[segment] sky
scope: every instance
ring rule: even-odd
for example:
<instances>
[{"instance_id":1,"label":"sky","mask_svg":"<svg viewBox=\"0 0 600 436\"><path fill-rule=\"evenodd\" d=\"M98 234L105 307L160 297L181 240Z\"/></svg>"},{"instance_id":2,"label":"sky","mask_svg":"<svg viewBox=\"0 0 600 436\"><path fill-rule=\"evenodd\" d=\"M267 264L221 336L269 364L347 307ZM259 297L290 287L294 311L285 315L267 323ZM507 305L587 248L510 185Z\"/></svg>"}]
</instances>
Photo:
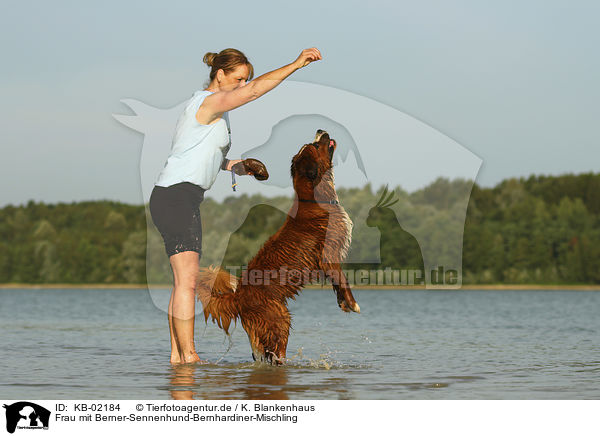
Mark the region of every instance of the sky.
<instances>
[{"instance_id":1,"label":"sky","mask_svg":"<svg viewBox=\"0 0 600 436\"><path fill-rule=\"evenodd\" d=\"M177 107L206 84L208 69L201 59L206 52L234 47L244 51L254 65L256 76L293 61L304 47L319 47L324 59L294 73L289 80L315 89L328 88L334 95L351 95L401 114L406 120L465 148L479 163L468 167L479 185L492 186L509 177L600 171L600 130L597 126L600 96L600 59L597 55L599 3L582 1L369 1L305 1L283 5L279 2L125 2L107 1L93 5L85 2L9 2L0 18L2 61L0 89L0 184L0 207L32 201L50 203L108 199L139 205L143 200L141 170L144 135L120 123L113 114L135 114L122 100L131 99L164 111ZM235 158L261 145L248 128L262 116L256 101L231 116ZM391 123L369 112L360 120L361 130L389 131ZM399 159L397 140L375 144L384 161ZM347 106L334 97L327 112L334 123ZM232 195L224 174L216 182L213 196ZM405 181L408 191L424 186L429 180L416 174ZM272 102L286 94L285 86L268 94ZM261 192L261 185L246 183L244 192ZM359 143L363 155L372 152L372 144ZM167 154L171 144L168 135L161 146ZM318 98L313 113L323 115ZM353 138L353 126L345 125Z\"/></svg>"}]
</instances>

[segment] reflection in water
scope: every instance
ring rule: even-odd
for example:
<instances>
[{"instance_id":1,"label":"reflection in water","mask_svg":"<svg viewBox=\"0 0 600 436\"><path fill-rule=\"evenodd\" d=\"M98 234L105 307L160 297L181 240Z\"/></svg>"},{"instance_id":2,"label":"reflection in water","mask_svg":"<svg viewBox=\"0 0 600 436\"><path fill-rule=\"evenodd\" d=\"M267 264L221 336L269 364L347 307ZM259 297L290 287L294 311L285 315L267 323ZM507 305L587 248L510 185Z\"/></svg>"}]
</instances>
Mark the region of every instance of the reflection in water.
<instances>
[{"instance_id":1,"label":"reflection in water","mask_svg":"<svg viewBox=\"0 0 600 436\"><path fill-rule=\"evenodd\" d=\"M174 388L170 390L172 400L193 400L193 390L184 388L188 387L192 387L194 383L194 379L195 365L190 364L188 365L174 365L171 377L171 384Z\"/></svg>"},{"instance_id":2,"label":"reflection in water","mask_svg":"<svg viewBox=\"0 0 600 436\"><path fill-rule=\"evenodd\" d=\"M298 356L287 360L284 366L273 366L258 362L219 364L188 364L171 366L169 373L170 384L169 389L171 398L189 400L197 399L208 400L244 399L249 400L284 400L301 397L307 395L314 399L320 398L355 399L356 395L347 377L350 371L366 375L373 370L367 365L350 365L337 362L326 356L321 356L318 360L304 359ZM315 384L315 379L321 380Z\"/></svg>"},{"instance_id":3,"label":"reflection in water","mask_svg":"<svg viewBox=\"0 0 600 436\"><path fill-rule=\"evenodd\" d=\"M246 399L267 400L285 400L289 399L285 391L288 380L287 372L286 368L280 367L266 367L263 365L251 371L242 389L244 398Z\"/></svg>"},{"instance_id":4,"label":"reflection in water","mask_svg":"<svg viewBox=\"0 0 600 436\"><path fill-rule=\"evenodd\" d=\"M245 365L211 365L189 364L173 366L170 377L170 390L171 398L177 400L183 400L202 399L206 400L227 399L266 400L287 400L286 385L288 380L287 369L283 367L274 367L257 363L250 363Z\"/></svg>"}]
</instances>

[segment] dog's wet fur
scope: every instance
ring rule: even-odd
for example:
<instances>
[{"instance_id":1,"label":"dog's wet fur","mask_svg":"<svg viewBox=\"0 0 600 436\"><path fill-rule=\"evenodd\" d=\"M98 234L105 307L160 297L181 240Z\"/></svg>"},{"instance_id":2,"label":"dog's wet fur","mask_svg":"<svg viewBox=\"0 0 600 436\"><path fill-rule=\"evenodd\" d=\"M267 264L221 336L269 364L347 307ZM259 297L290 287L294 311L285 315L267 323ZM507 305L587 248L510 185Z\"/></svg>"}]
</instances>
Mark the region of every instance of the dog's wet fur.
<instances>
[{"instance_id":1,"label":"dog's wet fur","mask_svg":"<svg viewBox=\"0 0 600 436\"><path fill-rule=\"evenodd\" d=\"M291 172L296 197L283 226L266 241L244 270L241 280L221 268L210 267L201 270L196 296L202 301L206 321L210 317L228 333L231 322L239 319L250 340L253 359L278 364L284 363L291 321L286 300L295 298L311 276L321 274L329 279L337 296L338 305L345 312L361 312L341 268L350 246L352 223L339 201L335 190L332 163L336 143L324 130L318 130L312 143L304 145L292 159ZM291 281L285 271L303 271L311 273L295 277ZM252 277L261 277L258 283Z\"/></svg>"}]
</instances>

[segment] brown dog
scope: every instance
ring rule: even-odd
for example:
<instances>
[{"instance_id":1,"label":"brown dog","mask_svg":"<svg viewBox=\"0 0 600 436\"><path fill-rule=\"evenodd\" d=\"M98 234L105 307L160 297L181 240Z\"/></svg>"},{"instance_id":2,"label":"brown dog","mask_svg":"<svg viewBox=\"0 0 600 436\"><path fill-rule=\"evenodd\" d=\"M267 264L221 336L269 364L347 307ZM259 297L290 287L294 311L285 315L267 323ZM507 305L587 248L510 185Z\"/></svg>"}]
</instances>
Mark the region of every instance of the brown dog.
<instances>
[{"instance_id":1,"label":"brown dog","mask_svg":"<svg viewBox=\"0 0 600 436\"><path fill-rule=\"evenodd\" d=\"M292 160L291 171L296 197L284 224L274 235L269 238L243 271L241 280L220 268L202 268L196 295L202 301L206 321L210 315L227 333L232 320L239 318L249 338L254 359L280 364L285 358L291 319L287 306L287 299L294 299L303 286L318 278L330 278L340 308L344 311L360 312L341 267L350 245L352 224L347 214L340 204L335 190L332 167L332 159L337 143L325 132L319 129L313 143L304 145Z\"/></svg>"}]
</instances>

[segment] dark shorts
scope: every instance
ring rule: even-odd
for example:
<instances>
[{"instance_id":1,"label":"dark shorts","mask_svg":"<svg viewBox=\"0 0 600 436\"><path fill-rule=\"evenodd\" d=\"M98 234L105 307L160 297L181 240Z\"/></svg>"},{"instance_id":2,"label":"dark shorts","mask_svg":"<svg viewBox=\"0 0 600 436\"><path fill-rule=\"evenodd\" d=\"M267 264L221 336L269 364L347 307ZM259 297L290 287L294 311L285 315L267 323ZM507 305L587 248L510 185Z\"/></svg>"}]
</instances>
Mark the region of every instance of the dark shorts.
<instances>
[{"instance_id":1,"label":"dark shorts","mask_svg":"<svg viewBox=\"0 0 600 436\"><path fill-rule=\"evenodd\" d=\"M187 182L183 182L168 187L154 186L149 203L149 207L153 222L161 234L164 240L166 252L169 257L175 254L186 251L194 251L201 255L202 239L202 230L199 206L203 200L205 190L197 185Z\"/></svg>"}]
</instances>

